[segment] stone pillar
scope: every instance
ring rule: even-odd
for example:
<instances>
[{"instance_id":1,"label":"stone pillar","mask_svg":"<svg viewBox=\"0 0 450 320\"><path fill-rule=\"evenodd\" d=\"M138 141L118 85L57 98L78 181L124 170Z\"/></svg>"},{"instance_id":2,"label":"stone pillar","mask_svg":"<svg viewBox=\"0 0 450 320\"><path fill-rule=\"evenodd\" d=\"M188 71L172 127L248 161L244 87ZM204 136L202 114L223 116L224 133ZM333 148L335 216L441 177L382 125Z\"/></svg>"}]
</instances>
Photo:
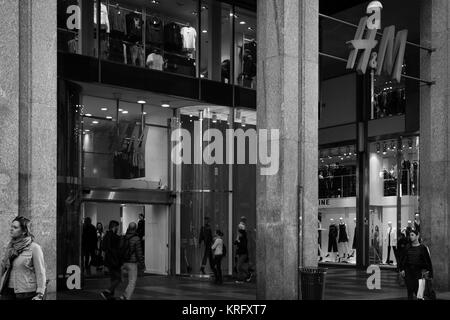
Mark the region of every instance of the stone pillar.
<instances>
[{"instance_id":1,"label":"stone pillar","mask_svg":"<svg viewBox=\"0 0 450 320\"><path fill-rule=\"evenodd\" d=\"M318 157L318 0L270 0L258 2L257 26L258 38L257 124L259 129L279 129L280 166L277 174L270 176L260 176L260 165L257 171L257 299L299 299L301 295L298 268L302 266L317 266L317 250Z\"/></svg>"},{"instance_id":2,"label":"stone pillar","mask_svg":"<svg viewBox=\"0 0 450 320\"><path fill-rule=\"evenodd\" d=\"M450 34L450 3L445 0L421 0L421 19L420 23L421 29L420 37L423 46L436 48L436 51L431 54L425 51L421 52L420 68L421 78L436 81L434 85L421 87L420 96L420 205L422 239L430 250L434 270L435 284L438 290L450 290L450 284L450 184L450 127L449 90L450 80L448 71L450 67L450 49L448 45Z\"/></svg>"},{"instance_id":3,"label":"stone pillar","mask_svg":"<svg viewBox=\"0 0 450 320\"><path fill-rule=\"evenodd\" d=\"M56 2L48 1L25 0L16 2L6 0L0 2L3 17L8 21L0 27L1 52L2 60L0 67L0 146L1 150L0 167L0 191L0 216L2 248L8 240L8 224L14 216L21 215L29 217L32 221L32 231L36 238L36 242L42 246L47 266L47 276L50 281L49 287L50 299L55 290L56 266L56 140L57 133L56 112L56 83L57 79L56 62Z\"/></svg>"}]
</instances>

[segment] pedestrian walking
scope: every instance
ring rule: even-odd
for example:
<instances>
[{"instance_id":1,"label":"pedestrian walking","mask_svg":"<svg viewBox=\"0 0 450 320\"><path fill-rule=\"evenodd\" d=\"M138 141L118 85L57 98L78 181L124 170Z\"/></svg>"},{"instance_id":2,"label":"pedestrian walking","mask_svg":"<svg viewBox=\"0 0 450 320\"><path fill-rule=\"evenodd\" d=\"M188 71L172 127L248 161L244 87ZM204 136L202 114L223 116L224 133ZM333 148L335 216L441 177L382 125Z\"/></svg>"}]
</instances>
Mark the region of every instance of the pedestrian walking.
<instances>
[{"instance_id":1,"label":"pedestrian walking","mask_svg":"<svg viewBox=\"0 0 450 320\"><path fill-rule=\"evenodd\" d=\"M119 229L119 225L120 225L118 221L112 220L109 224L109 229L106 233L103 239L102 245L102 249L105 254L105 265L108 269L110 277L110 287L107 289L101 292L101 296L106 300L113 300L116 288L120 284L121 280L121 265L119 248L120 244L120 237L118 234Z\"/></svg>"},{"instance_id":2,"label":"pedestrian walking","mask_svg":"<svg viewBox=\"0 0 450 320\"><path fill-rule=\"evenodd\" d=\"M34 237L30 231L30 220L24 217L19 216L13 220L10 229L10 235L11 239L7 247L6 252L0 266L0 294L2 300L43 300L46 292L46 271L44 257L41 247L34 241Z\"/></svg>"},{"instance_id":3,"label":"pedestrian walking","mask_svg":"<svg viewBox=\"0 0 450 320\"><path fill-rule=\"evenodd\" d=\"M222 284L223 282L221 266L221 261L223 257L224 249L223 238L222 240L223 235L222 231L218 229L217 231L216 229L216 236L214 240L214 242L211 248L213 252L213 269L215 277L215 283L218 284Z\"/></svg>"},{"instance_id":4,"label":"pedestrian walking","mask_svg":"<svg viewBox=\"0 0 450 320\"><path fill-rule=\"evenodd\" d=\"M213 239L212 230L210 225L210 221L209 217L205 217L204 220L204 224L201 228L200 231L199 240L199 244L200 246L203 241L205 245L202 261L201 268L202 275L203 274L205 274L205 269L207 261L209 261L209 263L211 270L214 270L214 266L213 255L211 247L213 243Z\"/></svg>"},{"instance_id":5,"label":"pedestrian walking","mask_svg":"<svg viewBox=\"0 0 450 320\"><path fill-rule=\"evenodd\" d=\"M245 281L249 282L251 279L251 274L248 269L248 264L249 260L248 253L248 243L247 234L245 229L238 229L238 237L234 243L236 245L237 265L237 279L236 283L242 283Z\"/></svg>"},{"instance_id":6,"label":"pedestrian walking","mask_svg":"<svg viewBox=\"0 0 450 320\"><path fill-rule=\"evenodd\" d=\"M145 270L145 266L144 257L141 244L141 240L137 233L137 225L135 222L131 222L127 230L126 234L121 241L120 250L120 254L122 258L123 262L122 268L128 275L128 284L124 292L120 298L122 300L130 300L134 292L136 285L139 270Z\"/></svg>"},{"instance_id":7,"label":"pedestrian walking","mask_svg":"<svg viewBox=\"0 0 450 320\"><path fill-rule=\"evenodd\" d=\"M94 258L97 245L97 233L96 229L94 225L92 225L92 221L90 217L85 217L84 221L82 233L82 255L84 262L85 271L89 276L91 273L90 267Z\"/></svg>"},{"instance_id":8,"label":"pedestrian walking","mask_svg":"<svg viewBox=\"0 0 450 320\"><path fill-rule=\"evenodd\" d=\"M97 239L94 263L92 264L96 267L97 271L101 271L103 269L104 263L104 259L102 247L102 243L104 236L104 231L102 223L98 222L96 228L96 233Z\"/></svg>"},{"instance_id":9,"label":"pedestrian walking","mask_svg":"<svg viewBox=\"0 0 450 320\"><path fill-rule=\"evenodd\" d=\"M412 229L409 233L411 244L406 250L400 265L401 274L405 279L407 290L408 299L411 300L416 296L419 288L419 280L425 278L429 279L433 278L433 273L431 259L429 251L427 247L419 242L419 231Z\"/></svg>"}]
</instances>

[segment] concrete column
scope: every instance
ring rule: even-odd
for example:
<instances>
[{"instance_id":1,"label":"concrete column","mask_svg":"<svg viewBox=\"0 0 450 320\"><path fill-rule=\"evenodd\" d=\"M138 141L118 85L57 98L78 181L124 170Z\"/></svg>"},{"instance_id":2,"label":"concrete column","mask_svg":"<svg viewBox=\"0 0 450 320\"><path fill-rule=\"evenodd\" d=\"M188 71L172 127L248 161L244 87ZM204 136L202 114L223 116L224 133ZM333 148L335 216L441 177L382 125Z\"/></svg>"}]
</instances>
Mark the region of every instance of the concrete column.
<instances>
[{"instance_id":1,"label":"concrete column","mask_svg":"<svg viewBox=\"0 0 450 320\"><path fill-rule=\"evenodd\" d=\"M32 221L32 231L36 238L36 242L42 246L47 266L47 276L51 281L49 286L50 298L55 290L56 268L56 140L57 133L56 114L56 82L57 78L56 65L56 2L24 0L19 2L7 1L0 1L2 16L8 21L0 26L1 52L2 60L0 67L0 146L1 150L0 167L0 203L1 246L9 240L8 224L14 216L21 215L29 217Z\"/></svg>"},{"instance_id":2,"label":"concrete column","mask_svg":"<svg viewBox=\"0 0 450 320\"><path fill-rule=\"evenodd\" d=\"M277 174L270 176L260 176L260 165L257 170L257 299L300 299L298 268L302 266L317 266L317 249L318 157L318 0L271 0L258 2L258 38L257 122L259 129L279 129L280 166Z\"/></svg>"},{"instance_id":3,"label":"concrete column","mask_svg":"<svg viewBox=\"0 0 450 320\"><path fill-rule=\"evenodd\" d=\"M450 284L450 184L450 126L449 91L450 49L449 45L450 31L450 3L445 0L421 0L421 22L421 43L425 46L437 49L431 54L425 51L421 52L420 68L421 78L435 80L435 84L431 86L422 86L420 93L420 207L422 236L425 244L430 248L434 272L435 284L439 290L450 290Z\"/></svg>"}]
</instances>

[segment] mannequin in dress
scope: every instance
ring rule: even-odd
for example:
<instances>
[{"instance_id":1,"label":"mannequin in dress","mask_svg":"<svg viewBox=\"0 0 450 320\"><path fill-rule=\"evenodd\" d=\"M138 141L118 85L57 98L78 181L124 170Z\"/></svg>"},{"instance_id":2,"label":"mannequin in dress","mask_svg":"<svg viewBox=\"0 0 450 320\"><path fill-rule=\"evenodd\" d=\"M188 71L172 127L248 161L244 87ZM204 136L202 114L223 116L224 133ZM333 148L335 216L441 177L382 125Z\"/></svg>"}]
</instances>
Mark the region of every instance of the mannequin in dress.
<instances>
[{"instance_id":1,"label":"mannequin in dress","mask_svg":"<svg viewBox=\"0 0 450 320\"><path fill-rule=\"evenodd\" d=\"M388 221L387 231L386 235L387 249L387 255L386 264L391 264L394 262L390 259L391 257L391 247L395 256L395 254L397 245L397 240L396 229L392 227L392 222Z\"/></svg>"},{"instance_id":2,"label":"mannequin in dress","mask_svg":"<svg viewBox=\"0 0 450 320\"><path fill-rule=\"evenodd\" d=\"M339 233L338 242L340 245L341 250L338 252L342 252L342 256L340 255L339 263L340 262L342 261L342 259L346 259L349 253L348 242L347 226L344 221L342 216L339 219Z\"/></svg>"},{"instance_id":3,"label":"mannequin in dress","mask_svg":"<svg viewBox=\"0 0 450 320\"><path fill-rule=\"evenodd\" d=\"M335 220L331 218L330 221L328 239L328 253L326 257L328 257L330 252L334 253L337 252L338 252L337 244L338 228L335 223L334 221Z\"/></svg>"}]
</instances>

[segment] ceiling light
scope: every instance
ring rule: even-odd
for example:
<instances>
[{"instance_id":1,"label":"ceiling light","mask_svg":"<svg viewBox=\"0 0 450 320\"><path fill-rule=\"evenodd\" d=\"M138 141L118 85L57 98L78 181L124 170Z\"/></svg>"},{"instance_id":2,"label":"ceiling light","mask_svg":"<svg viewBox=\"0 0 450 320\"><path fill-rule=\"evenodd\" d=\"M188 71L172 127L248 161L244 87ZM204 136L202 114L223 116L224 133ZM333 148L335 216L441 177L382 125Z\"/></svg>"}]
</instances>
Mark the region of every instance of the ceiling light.
<instances>
[{"instance_id":1,"label":"ceiling light","mask_svg":"<svg viewBox=\"0 0 450 320\"><path fill-rule=\"evenodd\" d=\"M191 114L188 116L192 118L194 116Z\"/></svg>"},{"instance_id":2,"label":"ceiling light","mask_svg":"<svg viewBox=\"0 0 450 320\"><path fill-rule=\"evenodd\" d=\"M244 127L246 126L246 117L244 116L242 116L241 122L241 126Z\"/></svg>"},{"instance_id":3,"label":"ceiling light","mask_svg":"<svg viewBox=\"0 0 450 320\"><path fill-rule=\"evenodd\" d=\"M85 116L90 117L93 115L91 114L87 113L89 114L85 114Z\"/></svg>"},{"instance_id":4,"label":"ceiling light","mask_svg":"<svg viewBox=\"0 0 450 320\"><path fill-rule=\"evenodd\" d=\"M98 124L100 122L96 121L93 121L92 124Z\"/></svg>"},{"instance_id":5,"label":"ceiling light","mask_svg":"<svg viewBox=\"0 0 450 320\"><path fill-rule=\"evenodd\" d=\"M146 101L144 100L138 100L137 103L140 104L146 104Z\"/></svg>"},{"instance_id":6,"label":"ceiling light","mask_svg":"<svg viewBox=\"0 0 450 320\"><path fill-rule=\"evenodd\" d=\"M215 123L217 123L217 114L213 114L212 118L212 122Z\"/></svg>"},{"instance_id":7,"label":"ceiling light","mask_svg":"<svg viewBox=\"0 0 450 320\"><path fill-rule=\"evenodd\" d=\"M147 112L143 112L144 115L147 115Z\"/></svg>"},{"instance_id":8,"label":"ceiling light","mask_svg":"<svg viewBox=\"0 0 450 320\"><path fill-rule=\"evenodd\" d=\"M112 119L112 117L110 116L105 117L108 119Z\"/></svg>"},{"instance_id":9,"label":"ceiling light","mask_svg":"<svg viewBox=\"0 0 450 320\"><path fill-rule=\"evenodd\" d=\"M90 132L90 130L88 129L86 129L85 132Z\"/></svg>"},{"instance_id":10,"label":"ceiling light","mask_svg":"<svg viewBox=\"0 0 450 320\"><path fill-rule=\"evenodd\" d=\"M151 0L151 3L154 4L160 4L160 1L158 0Z\"/></svg>"},{"instance_id":11,"label":"ceiling light","mask_svg":"<svg viewBox=\"0 0 450 320\"><path fill-rule=\"evenodd\" d=\"M163 103L162 102L161 107L165 108L169 108L170 106L171 105L167 103Z\"/></svg>"},{"instance_id":12,"label":"ceiling light","mask_svg":"<svg viewBox=\"0 0 450 320\"><path fill-rule=\"evenodd\" d=\"M100 111L107 111L109 109L105 107L104 107L100 109L102 110Z\"/></svg>"},{"instance_id":13,"label":"ceiling light","mask_svg":"<svg viewBox=\"0 0 450 320\"><path fill-rule=\"evenodd\" d=\"M122 111L122 114L128 114L128 112L129 111L126 110Z\"/></svg>"},{"instance_id":14,"label":"ceiling light","mask_svg":"<svg viewBox=\"0 0 450 320\"><path fill-rule=\"evenodd\" d=\"M202 33L207 33L207 30L202 30Z\"/></svg>"},{"instance_id":15,"label":"ceiling light","mask_svg":"<svg viewBox=\"0 0 450 320\"><path fill-rule=\"evenodd\" d=\"M247 28L249 29L247 30L254 31L254 28L250 27Z\"/></svg>"},{"instance_id":16,"label":"ceiling light","mask_svg":"<svg viewBox=\"0 0 450 320\"><path fill-rule=\"evenodd\" d=\"M119 109L118 111L121 112L124 110L120 108Z\"/></svg>"},{"instance_id":17,"label":"ceiling light","mask_svg":"<svg viewBox=\"0 0 450 320\"><path fill-rule=\"evenodd\" d=\"M240 23L241 25L245 25L247 23L245 21L241 21Z\"/></svg>"}]
</instances>

